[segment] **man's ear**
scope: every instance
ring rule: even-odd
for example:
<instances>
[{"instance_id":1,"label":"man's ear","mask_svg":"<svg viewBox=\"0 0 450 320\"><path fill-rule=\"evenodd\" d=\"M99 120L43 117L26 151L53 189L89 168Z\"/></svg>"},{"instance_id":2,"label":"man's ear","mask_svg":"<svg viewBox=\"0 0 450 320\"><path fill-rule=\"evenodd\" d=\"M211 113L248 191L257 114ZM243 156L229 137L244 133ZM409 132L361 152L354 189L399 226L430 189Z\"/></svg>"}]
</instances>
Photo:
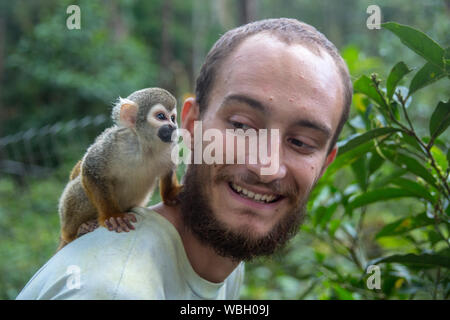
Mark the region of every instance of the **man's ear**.
<instances>
[{"instance_id":1,"label":"man's ear","mask_svg":"<svg viewBox=\"0 0 450 320\"><path fill-rule=\"evenodd\" d=\"M181 128L188 130L190 133L192 137L194 133L194 122L198 120L199 120L199 107L194 97L188 97L184 102L181 113Z\"/></svg>"},{"instance_id":2,"label":"man's ear","mask_svg":"<svg viewBox=\"0 0 450 320\"><path fill-rule=\"evenodd\" d=\"M335 145L331 151L328 154L326 158L320 174L319 178L321 178L330 164L334 161L336 157L338 152L338 147L336 143Z\"/></svg>"}]
</instances>

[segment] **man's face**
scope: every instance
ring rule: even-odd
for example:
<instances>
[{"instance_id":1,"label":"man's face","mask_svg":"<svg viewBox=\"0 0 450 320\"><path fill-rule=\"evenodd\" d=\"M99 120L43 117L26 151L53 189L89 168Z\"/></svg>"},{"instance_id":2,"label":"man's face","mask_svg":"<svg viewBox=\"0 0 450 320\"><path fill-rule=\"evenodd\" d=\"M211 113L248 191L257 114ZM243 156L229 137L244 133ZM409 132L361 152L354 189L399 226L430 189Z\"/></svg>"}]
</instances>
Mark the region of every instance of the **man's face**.
<instances>
[{"instance_id":1,"label":"man's face","mask_svg":"<svg viewBox=\"0 0 450 320\"><path fill-rule=\"evenodd\" d=\"M289 45L268 34L259 34L245 39L222 64L209 97L209 104L201 119L183 118L183 127L192 129L192 120L202 120L203 132L211 128L220 130L226 138L225 129L260 129L279 129L279 140L269 142L268 150L279 149L279 165L275 173L268 175L261 174L261 168L271 164L232 164L194 165L189 168L185 187L189 187L189 180L197 181L195 188L210 216L215 222L213 229L222 228L229 234L240 235L239 240L246 243L257 242L268 245L263 239L268 238L286 241L285 237L276 233L286 233L293 227L298 228L309 193L328 165L334 160L336 149L328 153L329 144L336 129L343 111L342 90L341 81L332 58L325 52L318 56L307 48L297 44ZM268 203L260 199L273 199Z\"/></svg>"}]
</instances>

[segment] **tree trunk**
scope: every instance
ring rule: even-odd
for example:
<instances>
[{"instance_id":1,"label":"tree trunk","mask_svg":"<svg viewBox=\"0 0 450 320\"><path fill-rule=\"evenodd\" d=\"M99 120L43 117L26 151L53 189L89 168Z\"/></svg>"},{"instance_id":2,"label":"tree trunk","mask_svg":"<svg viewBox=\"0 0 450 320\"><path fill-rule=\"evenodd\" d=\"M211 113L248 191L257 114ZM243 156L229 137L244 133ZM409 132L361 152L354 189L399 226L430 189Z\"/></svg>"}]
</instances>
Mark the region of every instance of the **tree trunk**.
<instances>
[{"instance_id":1,"label":"tree trunk","mask_svg":"<svg viewBox=\"0 0 450 320\"><path fill-rule=\"evenodd\" d=\"M255 0L237 0L238 14L238 21L239 25L247 24L248 23L255 20L256 18L256 4Z\"/></svg>"}]
</instances>

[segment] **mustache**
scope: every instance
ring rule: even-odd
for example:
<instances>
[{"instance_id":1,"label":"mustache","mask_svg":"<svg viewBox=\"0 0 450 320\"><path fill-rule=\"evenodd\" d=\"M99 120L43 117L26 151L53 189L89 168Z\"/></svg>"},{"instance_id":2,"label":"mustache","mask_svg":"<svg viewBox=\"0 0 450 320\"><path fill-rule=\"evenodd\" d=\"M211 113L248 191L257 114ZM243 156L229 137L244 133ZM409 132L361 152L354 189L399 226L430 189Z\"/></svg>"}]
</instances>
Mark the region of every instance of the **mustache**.
<instances>
[{"instance_id":1,"label":"mustache","mask_svg":"<svg viewBox=\"0 0 450 320\"><path fill-rule=\"evenodd\" d=\"M238 174L233 174L224 170L217 173L214 183L218 183L224 181L228 182L230 181L239 184L240 182L244 184L251 185L257 185L261 186L270 190L274 193L291 199L297 201L300 196L300 191L298 187L294 182L288 181L275 180L268 183L262 182L258 175L250 171L242 172Z\"/></svg>"}]
</instances>

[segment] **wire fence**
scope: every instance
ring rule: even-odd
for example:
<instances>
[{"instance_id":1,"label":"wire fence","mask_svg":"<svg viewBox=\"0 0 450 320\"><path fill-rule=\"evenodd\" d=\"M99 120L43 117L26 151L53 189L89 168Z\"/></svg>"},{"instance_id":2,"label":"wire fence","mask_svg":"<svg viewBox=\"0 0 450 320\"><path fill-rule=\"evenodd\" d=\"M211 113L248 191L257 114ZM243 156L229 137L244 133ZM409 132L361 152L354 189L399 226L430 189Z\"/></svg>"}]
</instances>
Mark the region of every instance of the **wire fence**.
<instances>
[{"instance_id":1,"label":"wire fence","mask_svg":"<svg viewBox=\"0 0 450 320\"><path fill-rule=\"evenodd\" d=\"M58 122L52 125L47 125L41 128L33 128L0 138L0 178L3 176L12 176L16 178L23 179L26 177L41 177L49 174L61 165L64 161L71 160L75 157L81 157L83 151L109 122L109 118L103 114L96 116L87 116L81 119L75 119L65 122Z\"/></svg>"}]
</instances>

